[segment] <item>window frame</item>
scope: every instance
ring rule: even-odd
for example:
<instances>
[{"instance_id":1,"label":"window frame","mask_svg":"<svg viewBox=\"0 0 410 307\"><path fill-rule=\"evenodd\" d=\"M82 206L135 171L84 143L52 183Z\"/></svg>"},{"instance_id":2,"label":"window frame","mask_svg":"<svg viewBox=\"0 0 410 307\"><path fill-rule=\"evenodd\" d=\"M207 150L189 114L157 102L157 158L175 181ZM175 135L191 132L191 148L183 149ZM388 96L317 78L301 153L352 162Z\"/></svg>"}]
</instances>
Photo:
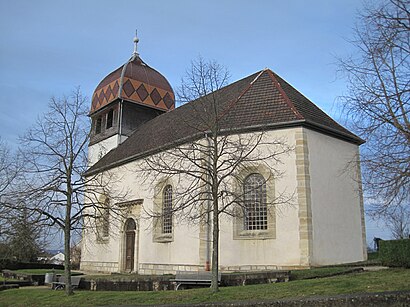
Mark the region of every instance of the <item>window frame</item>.
<instances>
[{"instance_id":1,"label":"window frame","mask_svg":"<svg viewBox=\"0 0 410 307\"><path fill-rule=\"evenodd\" d=\"M173 196L173 192L172 185L168 184L164 187L163 192L162 214L162 226L161 224L163 234L171 234L173 230L172 216Z\"/></svg>"},{"instance_id":2,"label":"window frame","mask_svg":"<svg viewBox=\"0 0 410 307\"><path fill-rule=\"evenodd\" d=\"M153 210L154 215L153 220L153 242L158 243L171 243L174 239L174 222L173 224L174 215L172 214L172 208L174 199L174 186L169 179L164 179L155 187L154 192ZM164 220L170 225L169 232L164 232ZM169 205L172 207L166 210L171 209L168 213L164 211L164 205ZM170 195L166 195L166 189L170 190L172 194ZM164 218L166 213L170 215L168 221ZM172 196L166 200L171 202L167 204L166 201L165 196Z\"/></svg>"},{"instance_id":3,"label":"window frame","mask_svg":"<svg viewBox=\"0 0 410 307\"><path fill-rule=\"evenodd\" d=\"M96 223L97 231L97 242L100 243L106 243L109 241L110 233L110 215L109 198L105 196L100 199L99 204L100 208L98 209L99 211L99 215L95 218L97 219Z\"/></svg>"},{"instance_id":4,"label":"window frame","mask_svg":"<svg viewBox=\"0 0 410 307\"><path fill-rule=\"evenodd\" d=\"M260 173L250 173L245 179L243 185L243 198L244 206L243 210L244 222L244 230L248 231L259 230L268 230L267 210L266 181Z\"/></svg>"},{"instance_id":5,"label":"window frame","mask_svg":"<svg viewBox=\"0 0 410 307\"><path fill-rule=\"evenodd\" d=\"M259 165L255 166L249 166L240 168L233 182L235 191L241 201L237 206L233 220L233 240L255 240L276 239L276 210L274 205L273 205L275 197L275 190L274 177L269 168L263 165ZM245 190L244 188L246 179L253 174L259 174L263 179L266 186L266 216L267 224L266 229L246 229L245 224Z\"/></svg>"}]
</instances>

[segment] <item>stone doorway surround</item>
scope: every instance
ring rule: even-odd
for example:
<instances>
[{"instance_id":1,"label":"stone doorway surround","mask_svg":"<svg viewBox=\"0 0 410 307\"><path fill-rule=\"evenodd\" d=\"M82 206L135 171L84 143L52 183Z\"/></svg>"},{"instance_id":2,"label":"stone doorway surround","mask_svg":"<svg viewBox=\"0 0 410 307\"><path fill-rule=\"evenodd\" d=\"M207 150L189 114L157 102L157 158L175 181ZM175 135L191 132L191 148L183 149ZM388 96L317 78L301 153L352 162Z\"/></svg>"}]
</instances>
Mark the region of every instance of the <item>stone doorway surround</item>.
<instances>
[{"instance_id":1,"label":"stone doorway surround","mask_svg":"<svg viewBox=\"0 0 410 307\"><path fill-rule=\"evenodd\" d=\"M118 206L123 208L125 217L123 221L120 233L120 239L119 271L128 273L133 272L138 272L138 263L139 241L139 219L141 208L142 203L143 205L143 199L137 199L117 204Z\"/></svg>"}]
</instances>

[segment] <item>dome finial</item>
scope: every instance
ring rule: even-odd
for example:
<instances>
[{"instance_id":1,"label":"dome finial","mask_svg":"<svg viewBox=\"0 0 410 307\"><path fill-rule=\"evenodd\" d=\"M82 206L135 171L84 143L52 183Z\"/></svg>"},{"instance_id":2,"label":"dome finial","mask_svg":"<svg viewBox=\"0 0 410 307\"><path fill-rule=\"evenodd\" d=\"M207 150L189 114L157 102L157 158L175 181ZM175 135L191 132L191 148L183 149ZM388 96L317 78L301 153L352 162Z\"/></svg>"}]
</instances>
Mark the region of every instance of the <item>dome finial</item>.
<instances>
[{"instance_id":1,"label":"dome finial","mask_svg":"<svg viewBox=\"0 0 410 307\"><path fill-rule=\"evenodd\" d=\"M139 41L137 34L137 29L135 35L133 42L134 40L134 49L133 56L138 56L139 54L137 50L137 45Z\"/></svg>"}]
</instances>

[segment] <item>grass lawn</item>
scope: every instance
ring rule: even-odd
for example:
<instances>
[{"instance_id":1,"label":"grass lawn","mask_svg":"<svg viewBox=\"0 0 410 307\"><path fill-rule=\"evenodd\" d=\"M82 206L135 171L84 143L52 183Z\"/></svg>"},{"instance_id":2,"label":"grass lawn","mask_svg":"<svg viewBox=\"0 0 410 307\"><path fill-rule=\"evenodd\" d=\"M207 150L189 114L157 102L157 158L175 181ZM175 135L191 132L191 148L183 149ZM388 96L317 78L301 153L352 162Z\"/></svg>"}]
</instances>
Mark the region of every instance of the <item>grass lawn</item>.
<instances>
[{"instance_id":1,"label":"grass lawn","mask_svg":"<svg viewBox=\"0 0 410 307\"><path fill-rule=\"evenodd\" d=\"M2 276L0 276L0 285L2 281L3 283L4 280L9 281L15 280L16 279L9 278L5 278Z\"/></svg>"},{"instance_id":2,"label":"grass lawn","mask_svg":"<svg viewBox=\"0 0 410 307\"><path fill-rule=\"evenodd\" d=\"M285 298L297 298L321 295L331 295L357 293L403 290L410 290L410 269L389 269L375 272L357 273L317 279L299 280L283 283L221 288L220 293L212 294L208 288L178 291L136 292L76 291L73 296L68 297L61 291L53 291L48 289L24 288L0 292L0 306L85 306L108 305L150 304L183 303L188 304L204 302L211 302L278 299Z\"/></svg>"},{"instance_id":3,"label":"grass lawn","mask_svg":"<svg viewBox=\"0 0 410 307\"><path fill-rule=\"evenodd\" d=\"M293 280L297 280L315 278L325 277L333 275L350 271L354 268L353 267L343 266L338 266L336 267L331 267L317 268L301 270L295 270L291 271L291 275L290 279Z\"/></svg>"}]
</instances>

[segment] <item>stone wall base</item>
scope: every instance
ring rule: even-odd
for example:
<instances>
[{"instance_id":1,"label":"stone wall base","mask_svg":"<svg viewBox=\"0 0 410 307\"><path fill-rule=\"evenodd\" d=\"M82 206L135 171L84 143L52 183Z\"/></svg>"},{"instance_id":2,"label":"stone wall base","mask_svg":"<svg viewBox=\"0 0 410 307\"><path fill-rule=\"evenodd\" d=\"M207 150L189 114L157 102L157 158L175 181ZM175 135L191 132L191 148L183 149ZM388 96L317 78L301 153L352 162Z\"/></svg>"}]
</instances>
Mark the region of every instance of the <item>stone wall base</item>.
<instances>
[{"instance_id":1,"label":"stone wall base","mask_svg":"<svg viewBox=\"0 0 410 307\"><path fill-rule=\"evenodd\" d=\"M155 275L174 274L178 271L205 271L205 265L177 264L168 264L146 263L139 263L138 274L143 275ZM235 266L221 266L220 271L225 273L236 272L250 272L267 271L284 270L307 269L307 266L298 266L262 265L239 265ZM80 269L84 271L97 272L105 272L109 273L116 272L120 272L118 263L114 262L102 262L82 261L81 264Z\"/></svg>"},{"instance_id":2,"label":"stone wall base","mask_svg":"<svg viewBox=\"0 0 410 307\"><path fill-rule=\"evenodd\" d=\"M140 263L138 273L141 275L155 275L174 274L178 271L205 271L205 266L203 265L171 264ZM310 267L304 266L289 266L267 265L243 265L241 266L221 266L219 270L223 273L238 272L251 272L266 271L285 270L306 269Z\"/></svg>"},{"instance_id":3,"label":"stone wall base","mask_svg":"<svg viewBox=\"0 0 410 307\"><path fill-rule=\"evenodd\" d=\"M101 262L85 261L81 261L80 268L80 270L84 271L97 272L102 272L107 273L118 272L119 270L118 263L116 262Z\"/></svg>"},{"instance_id":4,"label":"stone wall base","mask_svg":"<svg viewBox=\"0 0 410 307\"><path fill-rule=\"evenodd\" d=\"M143 275L154 275L175 274L177 270L178 271L199 271L204 270L204 266L195 265L179 264L164 264L144 263L140 263L139 266L138 274Z\"/></svg>"},{"instance_id":5,"label":"stone wall base","mask_svg":"<svg viewBox=\"0 0 410 307\"><path fill-rule=\"evenodd\" d=\"M265 271L286 270L291 270L306 269L310 268L309 266L305 266L297 265L292 266L272 265L242 265L240 266L221 266L220 271L223 272L252 272Z\"/></svg>"}]
</instances>

